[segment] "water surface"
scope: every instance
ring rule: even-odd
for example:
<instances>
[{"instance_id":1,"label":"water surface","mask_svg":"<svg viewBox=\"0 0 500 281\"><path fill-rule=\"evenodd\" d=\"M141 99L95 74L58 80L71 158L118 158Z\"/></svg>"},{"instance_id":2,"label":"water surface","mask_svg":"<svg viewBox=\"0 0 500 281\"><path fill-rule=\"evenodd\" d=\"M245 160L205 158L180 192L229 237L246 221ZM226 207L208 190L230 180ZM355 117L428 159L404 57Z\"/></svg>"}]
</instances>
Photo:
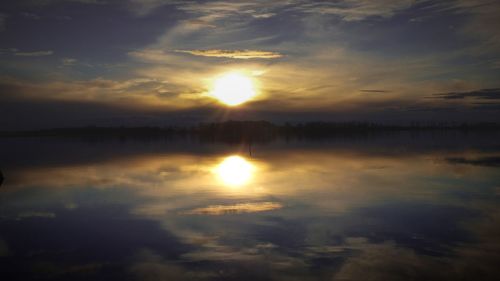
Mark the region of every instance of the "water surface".
<instances>
[{"instance_id":1,"label":"water surface","mask_svg":"<svg viewBox=\"0 0 500 281\"><path fill-rule=\"evenodd\" d=\"M500 274L497 263L500 257L500 138L496 135L454 134L396 135L367 138L343 138L324 140L286 140L257 144L201 143L195 140L90 140L43 138L0 139L1 167L5 179L0 189L0 274L10 280L496 280Z\"/></svg>"}]
</instances>

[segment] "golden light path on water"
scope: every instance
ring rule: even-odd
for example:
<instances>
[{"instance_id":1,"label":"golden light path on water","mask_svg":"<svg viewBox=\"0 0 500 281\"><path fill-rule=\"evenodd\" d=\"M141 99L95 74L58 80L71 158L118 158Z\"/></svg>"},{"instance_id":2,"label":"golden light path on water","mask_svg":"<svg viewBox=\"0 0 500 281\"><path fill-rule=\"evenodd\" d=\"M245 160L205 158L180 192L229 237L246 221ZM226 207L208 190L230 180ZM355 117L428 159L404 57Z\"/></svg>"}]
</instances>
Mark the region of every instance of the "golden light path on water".
<instances>
[{"instance_id":1,"label":"golden light path on water","mask_svg":"<svg viewBox=\"0 0 500 281\"><path fill-rule=\"evenodd\" d=\"M227 157L219 164L217 166L214 171L220 181L224 184L230 186L241 186L249 183L253 176L255 169L254 165L252 164L244 158L238 155L232 155Z\"/></svg>"}]
</instances>

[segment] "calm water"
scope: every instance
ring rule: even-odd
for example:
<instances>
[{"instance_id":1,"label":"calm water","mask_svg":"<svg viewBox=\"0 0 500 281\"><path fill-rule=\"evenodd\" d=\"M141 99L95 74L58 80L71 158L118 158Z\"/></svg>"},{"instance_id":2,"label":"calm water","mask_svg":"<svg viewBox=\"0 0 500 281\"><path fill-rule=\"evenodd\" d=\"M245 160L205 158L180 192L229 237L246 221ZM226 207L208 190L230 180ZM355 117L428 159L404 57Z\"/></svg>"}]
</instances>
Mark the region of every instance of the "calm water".
<instances>
[{"instance_id":1,"label":"calm water","mask_svg":"<svg viewBox=\"0 0 500 281\"><path fill-rule=\"evenodd\" d=\"M277 141L272 143L248 145L201 143L191 140L156 140L142 141L54 139L0 139L0 166L5 178L0 190L0 275L3 280L500 280L500 137L493 135L454 134L398 135L363 139L351 138L316 141Z\"/></svg>"}]
</instances>

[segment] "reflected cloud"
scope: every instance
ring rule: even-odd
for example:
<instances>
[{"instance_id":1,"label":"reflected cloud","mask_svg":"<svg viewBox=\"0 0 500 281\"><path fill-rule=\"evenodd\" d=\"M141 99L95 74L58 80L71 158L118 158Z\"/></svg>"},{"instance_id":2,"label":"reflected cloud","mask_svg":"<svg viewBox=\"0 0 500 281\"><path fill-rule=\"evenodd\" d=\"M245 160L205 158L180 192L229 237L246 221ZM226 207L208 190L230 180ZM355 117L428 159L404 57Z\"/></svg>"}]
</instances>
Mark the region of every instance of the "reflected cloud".
<instances>
[{"instance_id":1,"label":"reflected cloud","mask_svg":"<svg viewBox=\"0 0 500 281\"><path fill-rule=\"evenodd\" d=\"M255 203L243 203L231 205L214 205L206 207L201 208L197 208L189 211L183 212L183 214L194 215L217 215L232 214L249 213L270 211L273 210L280 209L284 206L282 204L275 202L259 202Z\"/></svg>"},{"instance_id":2,"label":"reflected cloud","mask_svg":"<svg viewBox=\"0 0 500 281\"><path fill-rule=\"evenodd\" d=\"M9 255L9 250L8 246L2 238L0 238L0 257L5 257Z\"/></svg>"},{"instance_id":3,"label":"reflected cloud","mask_svg":"<svg viewBox=\"0 0 500 281\"><path fill-rule=\"evenodd\" d=\"M41 218L52 219L56 217L55 213L51 212L23 212L18 215L16 219L18 220L34 218Z\"/></svg>"}]
</instances>

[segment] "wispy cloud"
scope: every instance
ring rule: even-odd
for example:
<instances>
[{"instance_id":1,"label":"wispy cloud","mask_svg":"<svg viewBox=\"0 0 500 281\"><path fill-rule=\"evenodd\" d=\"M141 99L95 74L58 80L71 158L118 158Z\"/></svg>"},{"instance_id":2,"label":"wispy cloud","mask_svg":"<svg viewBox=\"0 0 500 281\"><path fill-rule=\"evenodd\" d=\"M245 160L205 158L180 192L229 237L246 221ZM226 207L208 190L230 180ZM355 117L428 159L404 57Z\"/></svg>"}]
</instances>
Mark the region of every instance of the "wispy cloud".
<instances>
[{"instance_id":1,"label":"wispy cloud","mask_svg":"<svg viewBox=\"0 0 500 281\"><path fill-rule=\"evenodd\" d=\"M168 62L171 58L171 56L164 51L163 50L155 49L142 49L144 50L140 50L129 52L128 55L133 58L141 61L146 62L163 63Z\"/></svg>"},{"instance_id":2,"label":"wispy cloud","mask_svg":"<svg viewBox=\"0 0 500 281\"><path fill-rule=\"evenodd\" d=\"M335 15L340 17L346 21L357 21L365 19L369 17L382 17L387 18L392 16L397 12L411 7L415 1L411 0L384 0L380 1L362 0L348 0L344 1L327 1L307 3L301 3L294 8L300 12L330 15Z\"/></svg>"},{"instance_id":3,"label":"wispy cloud","mask_svg":"<svg viewBox=\"0 0 500 281\"><path fill-rule=\"evenodd\" d=\"M144 16L148 14L156 9L165 5L179 5L188 4L193 1L179 0L130 0L126 1L122 1L124 2L128 2L129 7L131 12L132 12L139 16Z\"/></svg>"},{"instance_id":4,"label":"wispy cloud","mask_svg":"<svg viewBox=\"0 0 500 281\"><path fill-rule=\"evenodd\" d=\"M42 18L38 15L33 13L24 12L20 14L25 18L33 20L39 20Z\"/></svg>"},{"instance_id":5,"label":"wispy cloud","mask_svg":"<svg viewBox=\"0 0 500 281\"><path fill-rule=\"evenodd\" d=\"M0 55L5 54L9 54L17 52L18 50L14 48L11 48L7 49L0 49Z\"/></svg>"},{"instance_id":6,"label":"wispy cloud","mask_svg":"<svg viewBox=\"0 0 500 281\"><path fill-rule=\"evenodd\" d=\"M457 0L455 1L437 1L431 6L435 12L441 12L445 11L454 13L458 15L468 15L465 23L458 29L466 36L480 40L480 43L475 45L472 51L476 54L481 54L491 52L496 53L500 45L500 37L497 26L500 26L500 17L497 16L500 12L500 1L482 0Z\"/></svg>"},{"instance_id":7,"label":"wispy cloud","mask_svg":"<svg viewBox=\"0 0 500 281\"><path fill-rule=\"evenodd\" d=\"M369 93L387 93L391 91L386 90L378 90L370 89L366 89L364 90L360 90L360 92Z\"/></svg>"},{"instance_id":8,"label":"wispy cloud","mask_svg":"<svg viewBox=\"0 0 500 281\"><path fill-rule=\"evenodd\" d=\"M262 14L253 14L252 16L255 18L270 18L276 15L276 13L264 13Z\"/></svg>"},{"instance_id":9,"label":"wispy cloud","mask_svg":"<svg viewBox=\"0 0 500 281\"><path fill-rule=\"evenodd\" d=\"M197 26L213 28L216 28L217 26L213 24L209 23L211 22L203 19L191 19L189 20L185 20L186 23L190 25Z\"/></svg>"},{"instance_id":10,"label":"wispy cloud","mask_svg":"<svg viewBox=\"0 0 500 281\"><path fill-rule=\"evenodd\" d=\"M61 60L63 65L65 66L69 66L73 65L77 63L77 59L71 58L64 58Z\"/></svg>"},{"instance_id":11,"label":"wispy cloud","mask_svg":"<svg viewBox=\"0 0 500 281\"><path fill-rule=\"evenodd\" d=\"M411 7L415 1L411 0L383 0L379 1L361 0L329 1L305 1L301 0L281 1L214 1L210 2L174 1L156 0L146 1L132 0L136 7L138 6L147 13L163 5L170 4L177 5L179 9L192 14L205 15L216 15L216 18L224 18L233 15L246 15L257 19L268 18L272 17L284 11L291 11L308 14L336 15L346 21L355 21L374 16L385 17L389 17L401 10Z\"/></svg>"},{"instance_id":12,"label":"wispy cloud","mask_svg":"<svg viewBox=\"0 0 500 281\"><path fill-rule=\"evenodd\" d=\"M32 57L49 56L54 54L54 51L50 50L45 50L28 52L20 51L19 49L15 48L10 48L8 49L0 49L0 55L3 54L8 54L16 56L28 57Z\"/></svg>"},{"instance_id":13,"label":"wispy cloud","mask_svg":"<svg viewBox=\"0 0 500 281\"><path fill-rule=\"evenodd\" d=\"M227 50L213 49L211 50L176 50L176 52L182 53L186 53L197 56L214 57L226 58L241 59L273 59L282 57L282 54L275 52L256 50Z\"/></svg>"},{"instance_id":14,"label":"wispy cloud","mask_svg":"<svg viewBox=\"0 0 500 281\"><path fill-rule=\"evenodd\" d=\"M15 56L32 57L49 56L54 54L54 52L50 50L46 51L42 51L26 52L20 52L18 51L14 53Z\"/></svg>"},{"instance_id":15,"label":"wispy cloud","mask_svg":"<svg viewBox=\"0 0 500 281\"><path fill-rule=\"evenodd\" d=\"M144 78L139 78L124 80L112 80L100 78L95 79L72 81L53 81L37 83L30 83L24 80L15 80L0 82L0 88L9 89L5 96L9 96L10 92L14 93L19 97L34 98L41 96L63 101L80 101L84 100L91 101L97 101L101 103L112 103L119 104L117 98L124 103L128 100L135 100L131 102L137 106L140 104L139 100L143 102L153 98L155 104L160 104L159 95L169 91L168 85L161 81Z\"/></svg>"}]
</instances>

